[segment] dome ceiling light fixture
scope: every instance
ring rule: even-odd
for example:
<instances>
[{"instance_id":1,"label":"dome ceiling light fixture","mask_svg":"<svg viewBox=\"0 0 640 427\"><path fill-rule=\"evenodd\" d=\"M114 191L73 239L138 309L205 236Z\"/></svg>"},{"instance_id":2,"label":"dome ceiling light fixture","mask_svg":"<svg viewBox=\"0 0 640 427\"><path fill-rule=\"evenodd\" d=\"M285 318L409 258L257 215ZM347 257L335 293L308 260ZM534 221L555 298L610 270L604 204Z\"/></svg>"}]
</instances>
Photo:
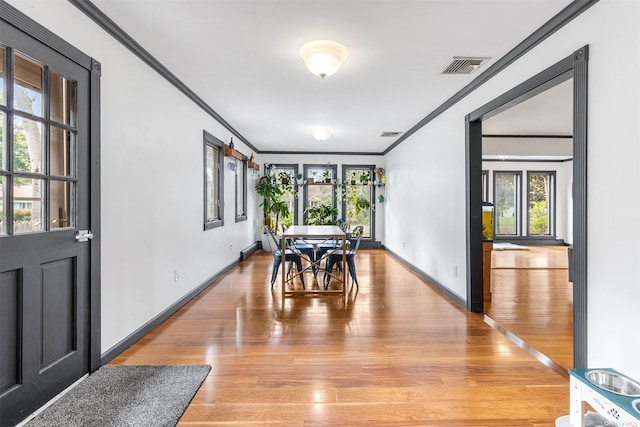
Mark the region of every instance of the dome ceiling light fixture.
<instances>
[{"instance_id":1,"label":"dome ceiling light fixture","mask_svg":"<svg viewBox=\"0 0 640 427\"><path fill-rule=\"evenodd\" d=\"M327 139L331 136L331 129L327 127L316 127L311 129L314 138L318 141L323 141Z\"/></svg>"},{"instance_id":2,"label":"dome ceiling light fixture","mask_svg":"<svg viewBox=\"0 0 640 427\"><path fill-rule=\"evenodd\" d=\"M328 76L330 76L337 72L348 54L346 47L336 42L328 40L314 40L306 43L300 47L299 52L307 67L313 74L317 75L323 79Z\"/></svg>"}]
</instances>

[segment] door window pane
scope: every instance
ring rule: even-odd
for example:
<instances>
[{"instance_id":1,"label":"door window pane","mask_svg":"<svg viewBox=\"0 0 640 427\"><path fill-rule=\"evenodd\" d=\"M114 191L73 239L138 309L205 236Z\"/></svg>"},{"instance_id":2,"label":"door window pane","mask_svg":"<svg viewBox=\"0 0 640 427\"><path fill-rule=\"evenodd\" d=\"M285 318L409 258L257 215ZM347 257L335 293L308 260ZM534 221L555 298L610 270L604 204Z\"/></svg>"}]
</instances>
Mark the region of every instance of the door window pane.
<instances>
[{"instance_id":1,"label":"door window pane","mask_svg":"<svg viewBox=\"0 0 640 427\"><path fill-rule=\"evenodd\" d=\"M39 117L43 117L42 93L43 83L43 67L19 54L14 54L14 109L32 114Z\"/></svg>"},{"instance_id":2,"label":"door window pane","mask_svg":"<svg viewBox=\"0 0 640 427\"><path fill-rule=\"evenodd\" d=\"M43 146L42 145L42 123L19 117L15 117L14 120L13 150L14 170L18 171L38 173L42 173Z\"/></svg>"},{"instance_id":3,"label":"door window pane","mask_svg":"<svg viewBox=\"0 0 640 427\"><path fill-rule=\"evenodd\" d=\"M324 225L335 224L338 218L338 211L335 205L335 199L334 186L331 182L336 175L336 165L328 165L326 166L305 166L305 177L308 183L305 187L305 223L311 225Z\"/></svg>"},{"instance_id":4,"label":"door window pane","mask_svg":"<svg viewBox=\"0 0 640 427\"><path fill-rule=\"evenodd\" d=\"M207 188L206 211L207 223L218 218L218 189L216 184L216 167L218 160L219 150L215 147L211 146L207 146L206 171L206 184Z\"/></svg>"},{"instance_id":5,"label":"door window pane","mask_svg":"<svg viewBox=\"0 0 640 427\"><path fill-rule=\"evenodd\" d=\"M287 166L277 164L268 169L269 175L273 177L274 181L279 187L281 192L279 201L283 202L286 206L286 215L281 214L285 211L281 210L277 223L280 228L287 228L295 223L296 205L297 196L296 193L295 179L297 170L296 166ZM270 222L275 228L276 222L276 214L270 213Z\"/></svg>"},{"instance_id":6,"label":"door window pane","mask_svg":"<svg viewBox=\"0 0 640 427\"><path fill-rule=\"evenodd\" d=\"M49 155L50 171L50 175L63 176L71 176L71 153L72 147L71 134L68 130L53 126L50 126L50 151Z\"/></svg>"},{"instance_id":7,"label":"door window pane","mask_svg":"<svg viewBox=\"0 0 640 427\"><path fill-rule=\"evenodd\" d=\"M43 230L43 198L44 180L39 179L21 178L15 177L13 188L13 225L15 234L26 232L37 231Z\"/></svg>"},{"instance_id":8,"label":"door window pane","mask_svg":"<svg viewBox=\"0 0 640 427\"><path fill-rule=\"evenodd\" d=\"M75 82L68 80L64 77L54 72L50 72L50 116L51 120L69 125L72 125L76 104L75 96L76 88Z\"/></svg>"},{"instance_id":9,"label":"door window pane","mask_svg":"<svg viewBox=\"0 0 640 427\"><path fill-rule=\"evenodd\" d=\"M71 227L74 225L72 219L71 204L72 182L52 180L50 182L49 212L50 230L61 228Z\"/></svg>"},{"instance_id":10,"label":"door window pane","mask_svg":"<svg viewBox=\"0 0 640 427\"><path fill-rule=\"evenodd\" d=\"M518 221L519 219L518 213L519 207L518 198L519 200L519 173L505 172L496 172L494 179L495 191L495 206L496 235L519 235Z\"/></svg>"},{"instance_id":11,"label":"door window pane","mask_svg":"<svg viewBox=\"0 0 640 427\"><path fill-rule=\"evenodd\" d=\"M553 178L554 174L550 172L536 172L528 174L528 223L529 221L528 231L529 235L551 235L551 227L553 200L552 201L553 183Z\"/></svg>"},{"instance_id":12,"label":"door window pane","mask_svg":"<svg viewBox=\"0 0 640 427\"><path fill-rule=\"evenodd\" d=\"M4 62L5 54L5 50L4 46L0 45L0 105L5 105L6 96L5 92L4 75L4 71L5 67Z\"/></svg>"}]
</instances>

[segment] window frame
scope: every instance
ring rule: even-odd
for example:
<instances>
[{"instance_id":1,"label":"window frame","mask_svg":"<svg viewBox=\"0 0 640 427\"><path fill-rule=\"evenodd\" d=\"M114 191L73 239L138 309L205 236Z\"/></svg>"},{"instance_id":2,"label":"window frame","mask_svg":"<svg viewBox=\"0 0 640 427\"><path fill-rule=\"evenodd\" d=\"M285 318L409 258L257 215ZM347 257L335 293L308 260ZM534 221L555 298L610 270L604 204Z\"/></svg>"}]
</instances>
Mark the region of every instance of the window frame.
<instances>
[{"instance_id":1,"label":"window frame","mask_svg":"<svg viewBox=\"0 0 640 427\"><path fill-rule=\"evenodd\" d=\"M531 170L527 170L526 193L526 212L527 218L525 231L527 236L538 238L545 238L556 239L556 234L556 171L542 170L543 171ZM549 175L549 205L547 206L548 224L548 234L530 234L530 225L531 221L530 212L531 205L529 195L531 186L530 181L532 175Z\"/></svg>"},{"instance_id":2,"label":"window frame","mask_svg":"<svg viewBox=\"0 0 640 427\"><path fill-rule=\"evenodd\" d=\"M235 180L235 222L247 221L247 175L248 171L247 164L248 160L246 156L242 155L242 160L236 159L235 165L236 167L234 172ZM239 182L238 168L242 168L242 182ZM239 214L239 200L242 200L242 209ZM242 194L238 193L242 190Z\"/></svg>"},{"instance_id":3,"label":"window frame","mask_svg":"<svg viewBox=\"0 0 640 427\"><path fill-rule=\"evenodd\" d=\"M224 225L224 171L223 167L224 155L224 143L220 140L205 130L203 134L203 210L204 230L207 230L220 227ZM208 220L207 201L210 190L208 187L207 172L208 161L207 160L207 149L210 147L218 151L218 156L215 166L218 172L213 174L215 187L217 196L214 200L218 207L218 217L210 220Z\"/></svg>"},{"instance_id":4,"label":"window frame","mask_svg":"<svg viewBox=\"0 0 640 427\"><path fill-rule=\"evenodd\" d=\"M523 236L522 229L522 220L523 216L522 207L522 171L512 170L494 170L493 177L493 193L494 215L494 239L497 237L501 237L510 238ZM515 193L514 198L515 207L514 212L514 224L515 234L502 234L498 233L499 228L497 190L497 175L513 175L515 179L514 189Z\"/></svg>"},{"instance_id":5,"label":"window frame","mask_svg":"<svg viewBox=\"0 0 640 427\"><path fill-rule=\"evenodd\" d=\"M299 225L299 188L302 183L298 181L296 177L299 172L299 165L296 163L291 164L279 163L273 163L266 166L266 170L269 175L272 169L277 169L275 170L283 169L287 170L289 169L293 170L293 184L294 188L293 201L293 210L292 214L293 218L293 225Z\"/></svg>"},{"instance_id":6,"label":"window frame","mask_svg":"<svg viewBox=\"0 0 640 427\"><path fill-rule=\"evenodd\" d=\"M377 166L369 164L342 164L342 177L343 189L342 198L343 196L341 217L343 221L346 221L347 210L345 197L347 185L350 185L348 175L349 171L356 169L361 170L368 169L370 174L371 179L375 181L376 174L375 171ZM375 184L370 186L370 214L369 235L361 237L364 240L375 240L375 235L376 223L375 219L376 207L376 189L378 188ZM361 185L358 178L356 185ZM350 228L353 228L353 224L350 224Z\"/></svg>"},{"instance_id":7,"label":"window frame","mask_svg":"<svg viewBox=\"0 0 640 427\"><path fill-rule=\"evenodd\" d=\"M303 177L305 184L304 183L303 200L303 224L306 225L308 220L306 210L308 203L308 190L310 185L331 186L332 202L332 206L337 209L337 200L335 192L336 184L328 184L322 183L306 184L308 175L310 169L329 169L332 171L332 175L334 179L337 177L338 164L303 164ZM339 212L337 217L341 217L341 213Z\"/></svg>"}]
</instances>

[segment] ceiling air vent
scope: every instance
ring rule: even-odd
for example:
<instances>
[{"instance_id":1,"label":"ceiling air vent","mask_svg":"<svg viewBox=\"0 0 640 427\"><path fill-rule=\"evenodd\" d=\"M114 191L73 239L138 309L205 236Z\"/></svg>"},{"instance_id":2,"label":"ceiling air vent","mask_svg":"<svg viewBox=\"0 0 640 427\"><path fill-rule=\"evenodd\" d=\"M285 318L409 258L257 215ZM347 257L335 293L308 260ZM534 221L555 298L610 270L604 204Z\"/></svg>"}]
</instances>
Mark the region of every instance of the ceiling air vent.
<instances>
[{"instance_id":1,"label":"ceiling air vent","mask_svg":"<svg viewBox=\"0 0 640 427\"><path fill-rule=\"evenodd\" d=\"M402 132L396 131L383 131L380 136L381 137L395 137L399 136Z\"/></svg>"},{"instance_id":2,"label":"ceiling air vent","mask_svg":"<svg viewBox=\"0 0 640 427\"><path fill-rule=\"evenodd\" d=\"M442 74L471 74L478 68L486 61L491 58L485 57L460 57L456 56L450 64L443 70Z\"/></svg>"}]
</instances>

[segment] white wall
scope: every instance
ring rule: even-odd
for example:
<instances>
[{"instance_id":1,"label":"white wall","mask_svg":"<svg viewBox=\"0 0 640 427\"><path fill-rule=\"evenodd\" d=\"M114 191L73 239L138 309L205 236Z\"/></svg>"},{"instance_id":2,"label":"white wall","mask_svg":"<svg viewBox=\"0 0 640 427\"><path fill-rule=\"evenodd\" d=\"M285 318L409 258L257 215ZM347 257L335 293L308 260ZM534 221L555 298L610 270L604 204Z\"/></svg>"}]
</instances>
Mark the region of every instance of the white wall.
<instances>
[{"instance_id":1,"label":"white wall","mask_svg":"<svg viewBox=\"0 0 640 427\"><path fill-rule=\"evenodd\" d=\"M494 171L522 171L521 201L523 213L525 215L522 219L522 236L526 236L527 227L526 212L527 171L535 171L556 172L555 179L555 205L556 215L555 234L558 239L562 239L567 244L571 244L570 236L568 232L570 221L567 212L568 203L574 203L566 198L571 197L572 167L572 161L562 162L548 162L536 161L538 162L483 161L483 165L482 169L488 171L489 201L494 203L493 195Z\"/></svg>"},{"instance_id":2,"label":"white wall","mask_svg":"<svg viewBox=\"0 0 640 427\"><path fill-rule=\"evenodd\" d=\"M235 199L233 173L225 168L225 227L203 231L203 129L227 143L231 134L209 116L66 1L56 0L37 2L37 7L30 7L23 1L11 0L11 4L102 64L101 90L102 262L102 352L108 350L203 282L239 258L239 252L255 241L254 213L250 211L248 221L235 223ZM254 191L248 191L248 206L256 205ZM251 153L240 142L235 147L246 155ZM249 174L248 188L253 189L252 174ZM174 269L179 271L179 280L174 283Z\"/></svg>"},{"instance_id":3,"label":"white wall","mask_svg":"<svg viewBox=\"0 0 640 427\"><path fill-rule=\"evenodd\" d=\"M640 45L640 2L620 0L601 0L583 14L530 51L522 58L431 122L388 154L385 162L389 178L386 214L386 245L465 299L465 200L464 117L471 112L585 45L590 45L588 119L588 362L591 367L612 367L640 380L640 335L634 332L640 322L640 287L638 283L637 265L640 261L640 228L634 225L640 220L640 194L637 184L637 170L640 159L639 105L640 57L629 52L638 52ZM457 265L461 274L453 276L452 265ZM417 192L412 182L423 182ZM622 57L625 67L616 66Z\"/></svg>"},{"instance_id":4,"label":"white wall","mask_svg":"<svg viewBox=\"0 0 640 427\"><path fill-rule=\"evenodd\" d=\"M318 154L260 154L255 157L259 162L261 166L261 170L260 174L263 174L264 164L298 164L298 169L300 173L304 173L304 164L317 165L323 165L329 163L333 165L337 165L337 175L339 182L342 182L342 165L373 165L384 168L384 156L366 155L340 155ZM385 210L387 193L386 188L382 189L376 187L375 218L375 240L384 244L385 231ZM303 207L302 192L300 192L300 196L298 208L299 224L303 223ZM381 203L377 201L377 196L382 191L385 196L385 202ZM259 212L255 217L261 219ZM337 208L342 212L340 204Z\"/></svg>"}]
</instances>

